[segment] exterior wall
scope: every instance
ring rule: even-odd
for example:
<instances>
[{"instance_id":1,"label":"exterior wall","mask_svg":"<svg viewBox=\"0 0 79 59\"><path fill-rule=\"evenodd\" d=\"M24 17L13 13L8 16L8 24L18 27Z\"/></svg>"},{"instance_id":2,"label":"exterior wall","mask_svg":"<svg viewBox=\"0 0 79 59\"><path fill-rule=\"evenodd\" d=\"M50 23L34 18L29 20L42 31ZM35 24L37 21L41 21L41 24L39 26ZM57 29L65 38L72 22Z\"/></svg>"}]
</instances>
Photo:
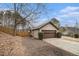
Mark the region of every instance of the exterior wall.
<instances>
[{"instance_id":1,"label":"exterior wall","mask_svg":"<svg viewBox=\"0 0 79 59\"><path fill-rule=\"evenodd\" d=\"M50 24L48 24L42 28L40 29L43 30L57 30L55 27Z\"/></svg>"},{"instance_id":2,"label":"exterior wall","mask_svg":"<svg viewBox=\"0 0 79 59\"><path fill-rule=\"evenodd\" d=\"M38 38L38 34L39 30L35 30L34 31L33 30L31 34L34 38Z\"/></svg>"}]
</instances>

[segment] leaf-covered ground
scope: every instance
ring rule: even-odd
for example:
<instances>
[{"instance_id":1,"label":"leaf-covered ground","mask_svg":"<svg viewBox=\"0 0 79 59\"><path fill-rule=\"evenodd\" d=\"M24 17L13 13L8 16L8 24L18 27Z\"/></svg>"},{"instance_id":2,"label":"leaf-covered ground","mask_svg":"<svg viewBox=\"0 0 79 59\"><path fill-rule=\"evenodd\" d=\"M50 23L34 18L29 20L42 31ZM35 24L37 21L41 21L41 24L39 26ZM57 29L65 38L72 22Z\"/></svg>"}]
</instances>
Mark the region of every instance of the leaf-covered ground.
<instances>
[{"instance_id":1,"label":"leaf-covered ground","mask_svg":"<svg viewBox=\"0 0 79 59\"><path fill-rule=\"evenodd\" d=\"M12 36L8 34L6 34L2 32L0 32L0 55L3 56L52 56L56 55L53 49L55 48L45 42L41 40L39 40L32 38L26 37Z\"/></svg>"}]
</instances>

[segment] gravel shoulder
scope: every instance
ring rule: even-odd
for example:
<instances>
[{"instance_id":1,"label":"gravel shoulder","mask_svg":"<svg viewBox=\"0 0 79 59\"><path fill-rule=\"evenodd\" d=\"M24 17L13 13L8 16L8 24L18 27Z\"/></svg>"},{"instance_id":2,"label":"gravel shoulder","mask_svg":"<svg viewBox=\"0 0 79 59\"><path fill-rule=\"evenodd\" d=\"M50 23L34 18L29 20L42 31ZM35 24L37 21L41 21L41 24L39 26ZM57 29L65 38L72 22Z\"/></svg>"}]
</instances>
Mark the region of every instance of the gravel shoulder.
<instances>
[{"instance_id":1,"label":"gravel shoulder","mask_svg":"<svg viewBox=\"0 0 79 59\"><path fill-rule=\"evenodd\" d=\"M32 38L25 38L24 40L23 38L23 43L22 43L24 47L25 45L26 49L25 54L29 56L56 56L55 52L54 51L54 47L53 47L49 44L41 40L39 40Z\"/></svg>"}]
</instances>

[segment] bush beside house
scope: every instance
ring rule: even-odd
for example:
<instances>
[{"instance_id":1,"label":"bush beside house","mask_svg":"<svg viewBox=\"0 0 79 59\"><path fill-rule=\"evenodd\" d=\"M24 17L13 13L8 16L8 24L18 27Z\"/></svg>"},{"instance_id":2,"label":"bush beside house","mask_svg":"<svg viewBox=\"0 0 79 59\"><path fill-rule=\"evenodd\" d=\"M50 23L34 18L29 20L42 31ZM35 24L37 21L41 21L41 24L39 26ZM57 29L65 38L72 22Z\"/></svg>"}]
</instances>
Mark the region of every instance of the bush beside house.
<instances>
[{"instance_id":1,"label":"bush beside house","mask_svg":"<svg viewBox=\"0 0 79 59\"><path fill-rule=\"evenodd\" d=\"M41 32L38 33L39 40L42 40L43 38L43 33Z\"/></svg>"},{"instance_id":2,"label":"bush beside house","mask_svg":"<svg viewBox=\"0 0 79 59\"><path fill-rule=\"evenodd\" d=\"M74 34L74 38L79 38L79 35L78 34Z\"/></svg>"},{"instance_id":3,"label":"bush beside house","mask_svg":"<svg viewBox=\"0 0 79 59\"><path fill-rule=\"evenodd\" d=\"M57 32L56 35L57 38L61 38L62 34L63 33Z\"/></svg>"}]
</instances>

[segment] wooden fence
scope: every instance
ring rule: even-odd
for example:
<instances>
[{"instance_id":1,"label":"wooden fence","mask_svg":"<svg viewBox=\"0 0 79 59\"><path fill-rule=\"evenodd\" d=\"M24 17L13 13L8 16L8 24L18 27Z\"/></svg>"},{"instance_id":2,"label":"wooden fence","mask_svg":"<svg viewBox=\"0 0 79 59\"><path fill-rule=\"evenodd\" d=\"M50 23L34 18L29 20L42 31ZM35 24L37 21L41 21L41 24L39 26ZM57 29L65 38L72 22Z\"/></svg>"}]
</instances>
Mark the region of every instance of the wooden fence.
<instances>
[{"instance_id":1,"label":"wooden fence","mask_svg":"<svg viewBox=\"0 0 79 59\"><path fill-rule=\"evenodd\" d=\"M14 35L14 30L11 28L4 27L0 26L0 31L4 32L8 34ZM30 32L21 30L17 30L16 32L16 36L19 36L26 37L30 35Z\"/></svg>"}]
</instances>

